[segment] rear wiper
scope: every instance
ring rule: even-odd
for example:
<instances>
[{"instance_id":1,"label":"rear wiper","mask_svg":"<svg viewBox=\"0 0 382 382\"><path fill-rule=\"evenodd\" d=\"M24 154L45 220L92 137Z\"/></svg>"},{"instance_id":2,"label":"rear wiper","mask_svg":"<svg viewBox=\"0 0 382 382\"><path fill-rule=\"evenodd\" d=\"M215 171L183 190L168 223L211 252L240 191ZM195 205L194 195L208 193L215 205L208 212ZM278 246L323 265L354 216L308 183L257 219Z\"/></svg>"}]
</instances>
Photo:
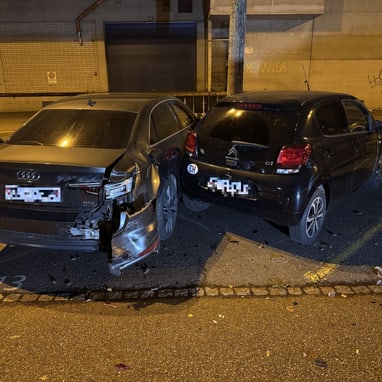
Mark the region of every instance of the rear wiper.
<instances>
[{"instance_id":1,"label":"rear wiper","mask_svg":"<svg viewBox=\"0 0 382 382\"><path fill-rule=\"evenodd\" d=\"M245 142L246 141L233 140L232 143L232 145L244 147L246 146L249 147L254 147L262 149L267 149L271 146L268 145L265 145L257 143Z\"/></svg>"}]
</instances>

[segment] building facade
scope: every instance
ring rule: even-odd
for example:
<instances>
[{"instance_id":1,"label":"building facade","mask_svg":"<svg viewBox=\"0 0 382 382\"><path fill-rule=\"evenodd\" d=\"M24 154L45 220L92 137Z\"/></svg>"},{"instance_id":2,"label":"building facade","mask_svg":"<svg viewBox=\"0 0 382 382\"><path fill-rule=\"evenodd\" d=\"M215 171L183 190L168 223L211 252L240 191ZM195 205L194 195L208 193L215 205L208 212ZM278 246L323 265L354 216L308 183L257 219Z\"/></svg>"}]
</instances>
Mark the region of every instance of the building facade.
<instances>
[{"instance_id":1,"label":"building facade","mask_svg":"<svg viewBox=\"0 0 382 382\"><path fill-rule=\"evenodd\" d=\"M68 94L105 91L160 92L175 94L224 94L226 87L229 20L232 0L65 0L1 0L0 5L0 111L35 111L43 104ZM244 90L301 89L344 91L362 98L370 108L382 108L382 50L379 46L382 36L382 1L376 0L247 0L246 37L244 63Z\"/></svg>"}]
</instances>

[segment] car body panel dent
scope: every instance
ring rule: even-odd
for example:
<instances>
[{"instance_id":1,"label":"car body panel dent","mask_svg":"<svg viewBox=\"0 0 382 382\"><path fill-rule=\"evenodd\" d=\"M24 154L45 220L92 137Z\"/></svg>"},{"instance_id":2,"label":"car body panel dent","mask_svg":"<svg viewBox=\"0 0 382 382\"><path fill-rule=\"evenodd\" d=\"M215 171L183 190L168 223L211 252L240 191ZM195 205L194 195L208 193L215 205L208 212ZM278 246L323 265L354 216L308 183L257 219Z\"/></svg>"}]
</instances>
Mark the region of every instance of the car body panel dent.
<instances>
[{"instance_id":1,"label":"car body panel dent","mask_svg":"<svg viewBox=\"0 0 382 382\"><path fill-rule=\"evenodd\" d=\"M161 180L160 177L158 166L152 165L148 167L148 171L149 173L147 177L150 181L150 187L147 188L151 191L150 192L151 198L154 199L156 198L160 185Z\"/></svg>"},{"instance_id":2,"label":"car body panel dent","mask_svg":"<svg viewBox=\"0 0 382 382\"><path fill-rule=\"evenodd\" d=\"M121 271L125 268L151 254L159 252L160 243L156 218L153 204L150 203L138 212L130 216L123 216L124 225L118 234L114 235L111 242L112 248L112 257L109 261L109 271L114 275L119 276Z\"/></svg>"}]
</instances>

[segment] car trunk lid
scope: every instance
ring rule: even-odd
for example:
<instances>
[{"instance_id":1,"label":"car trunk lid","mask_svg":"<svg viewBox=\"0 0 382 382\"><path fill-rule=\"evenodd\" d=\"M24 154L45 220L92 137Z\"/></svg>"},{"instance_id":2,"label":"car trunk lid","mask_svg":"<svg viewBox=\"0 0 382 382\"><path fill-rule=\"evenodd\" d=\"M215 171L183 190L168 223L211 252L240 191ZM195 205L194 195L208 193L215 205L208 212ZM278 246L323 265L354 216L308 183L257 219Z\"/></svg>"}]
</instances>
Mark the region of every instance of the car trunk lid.
<instances>
[{"instance_id":1,"label":"car trunk lid","mask_svg":"<svg viewBox=\"0 0 382 382\"><path fill-rule=\"evenodd\" d=\"M9 207L18 205L24 209L38 210L42 207L61 210L67 209L75 211L97 207L99 200L98 191L114 165L126 151L122 149L103 149L69 148L16 145L5 145L0 148L1 173L2 183L0 187L0 203Z\"/></svg>"}]
</instances>

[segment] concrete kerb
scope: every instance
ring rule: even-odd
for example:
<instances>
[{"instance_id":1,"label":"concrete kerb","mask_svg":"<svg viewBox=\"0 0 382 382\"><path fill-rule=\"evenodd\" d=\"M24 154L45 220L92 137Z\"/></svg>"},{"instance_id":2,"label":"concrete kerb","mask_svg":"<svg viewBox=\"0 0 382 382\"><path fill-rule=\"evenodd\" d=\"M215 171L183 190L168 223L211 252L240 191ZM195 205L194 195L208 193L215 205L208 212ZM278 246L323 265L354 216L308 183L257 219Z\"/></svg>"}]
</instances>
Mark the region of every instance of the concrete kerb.
<instances>
[{"instance_id":1,"label":"concrete kerb","mask_svg":"<svg viewBox=\"0 0 382 382\"><path fill-rule=\"evenodd\" d=\"M345 298L358 295L382 295L382 285L327 285L323 286L317 285L310 285L312 286L298 287L289 286L283 287L198 287L176 289L155 289L124 291L120 290L116 291L90 291L83 293L62 293L52 294L18 293L0 294L0 303L40 303L63 302L102 302L106 303L152 299L188 298L265 298L286 297L317 296L333 298L338 297Z\"/></svg>"}]
</instances>

